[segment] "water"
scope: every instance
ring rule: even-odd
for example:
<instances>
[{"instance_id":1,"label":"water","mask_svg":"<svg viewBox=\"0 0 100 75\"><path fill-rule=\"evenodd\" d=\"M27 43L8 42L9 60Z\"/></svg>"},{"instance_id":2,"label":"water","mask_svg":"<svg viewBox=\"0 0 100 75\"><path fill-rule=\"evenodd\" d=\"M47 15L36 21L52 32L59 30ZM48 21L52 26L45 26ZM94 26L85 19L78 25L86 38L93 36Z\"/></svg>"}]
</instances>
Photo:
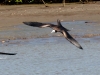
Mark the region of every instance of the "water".
<instances>
[{"instance_id":1,"label":"water","mask_svg":"<svg viewBox=\"0 0 100 75\"><path fill-rule=\"evenodd\" d=\"M51 34L52 29L47 27L48 28L40 28L27 26L23 24L21 25L16 25L12 27L11 28L11 29L3 31L2 29L0 32L0 38L3 39L10 39L8 38L12 39L16 39L29 38L36 38L39 37L37 38L45 37L58 36L62 36L62 34L61 33L53 34L55 33ZM71 22L62 22L62 25L66 28L72 31L68 32L72 35L82 36L93 35L100 35L100 28L98 27L100 27L99 23L92 22L86 23L84 23L88 21L75 21ZM54 24L56 24L56 22L51 22Z\"/></svg>"},{"instance_id":2,"label":"water","mask_svg":"<svg viewBox=\"0 0 100 75\"><path fill-rule=\"evenodd\" d=\"M100 52L100 44L99 39L100 41L100 36L96 36L87 38L79 37L81 38L76 37L75 39L81 44L84 50L79 49L70 43L63 37L53 37L50 35L52 37L39 38L37 38L33 36L33 38L24 39L8 40L10 41L6 40L4 43L0 43L0 51L3 52L13 52L18 54L14 56L0 55L0 66L1 64L0 71L0 75L11 75L9 74L16 75L99 75L100 73ZM94 34L95 32L99 33L99 26L95 23L84 23L84 21L79 21L81 22L67 22L68 25L63 25L69 29L71 29L70 33L76 35L78 34L79 36L85 34L90 33ZM22 29L24 35L27 31L26 36L29 32L30 37L33 34L40 36L39 34L41 34L42 37L42 34L50 33L51 29L50 30L44 30L48 28L45 28L42 30L42 28L32 28L27 26L22 25L20 26L21 25L17 26L19 29ZM95 30L95 27L97 31L93 31L91 30ZM87 29L92 32L85 31L87 30ZM44 33L41 33L41 32L43 31ZM67 23L65 22L64 22L65 24ZM36 32L38 33L37 35ZM36 30L38 29L38 31ZM21 31L20 33L22 33Z\"/></svg>"}]
</instances>

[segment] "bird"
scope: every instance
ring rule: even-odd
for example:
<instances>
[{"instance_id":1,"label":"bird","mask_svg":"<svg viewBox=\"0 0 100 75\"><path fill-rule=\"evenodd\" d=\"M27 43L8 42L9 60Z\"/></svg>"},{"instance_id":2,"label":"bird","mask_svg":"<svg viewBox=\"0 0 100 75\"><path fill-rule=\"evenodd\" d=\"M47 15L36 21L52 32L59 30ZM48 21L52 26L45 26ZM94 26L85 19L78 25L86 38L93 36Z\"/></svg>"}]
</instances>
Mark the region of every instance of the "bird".
<instances>
[{"instance_id":1,"label":"bird","mask_svg":"<svg viewBox=\"0 0 100 75\"><path fill-rule=\"evenodd\" d=\"M36 27L42 28L49 27L53 29L51 33L57 33L58 32L62 33L65 38L66 39L71 43L80 49L84 50L83 49L82 46L68 33L69 30L70 32L70 30L62 26L62 25L59 19L57 19L57 23L58 25L53 24L49 23L35 22L22 22L26 25Z\"/></svg>"}]
</instances>

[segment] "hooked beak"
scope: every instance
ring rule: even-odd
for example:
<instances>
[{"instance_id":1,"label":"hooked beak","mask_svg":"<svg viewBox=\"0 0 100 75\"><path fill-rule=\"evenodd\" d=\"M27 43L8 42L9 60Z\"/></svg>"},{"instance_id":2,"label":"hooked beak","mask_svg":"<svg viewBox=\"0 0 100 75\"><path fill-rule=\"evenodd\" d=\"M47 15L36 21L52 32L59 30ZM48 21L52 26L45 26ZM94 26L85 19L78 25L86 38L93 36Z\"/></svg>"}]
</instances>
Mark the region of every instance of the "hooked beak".
<instances>
[{"instance_id":1,"label":"hooked beak","mask_svg":"<svg viewBox=\"0 0 100 75\"><path fill-rule=\"evenodd\" d=\"M55 29L54 31L53 29L51 33L55 33Z\"/></svg>"}]
</instances>

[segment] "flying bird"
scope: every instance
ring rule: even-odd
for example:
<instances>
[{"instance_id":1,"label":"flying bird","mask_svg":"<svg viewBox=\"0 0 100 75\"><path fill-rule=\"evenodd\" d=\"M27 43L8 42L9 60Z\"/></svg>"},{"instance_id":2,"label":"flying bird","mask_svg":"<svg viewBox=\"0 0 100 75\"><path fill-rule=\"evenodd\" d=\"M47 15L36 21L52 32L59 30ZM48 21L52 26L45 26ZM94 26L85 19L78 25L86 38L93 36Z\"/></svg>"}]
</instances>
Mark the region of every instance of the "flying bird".
<instances>
[{"instance_id":1,"label":"flying bird","mask_svg":"<svg viewBox=\"0 0 100 75\"><path fill-rule=\"evenodd\" d=\"M44 28L45 27L49 27L53 29L51 33L61 32L66 39L71 43L80 49L83 49L79 43L67 32L71 30L64 28L66 27L63 27L59 19L57 19L57 24L59 25L50 24L52 23L48 23L34 22L22 22L26 25L36 27Z\"/></svg>"}]
</instances>

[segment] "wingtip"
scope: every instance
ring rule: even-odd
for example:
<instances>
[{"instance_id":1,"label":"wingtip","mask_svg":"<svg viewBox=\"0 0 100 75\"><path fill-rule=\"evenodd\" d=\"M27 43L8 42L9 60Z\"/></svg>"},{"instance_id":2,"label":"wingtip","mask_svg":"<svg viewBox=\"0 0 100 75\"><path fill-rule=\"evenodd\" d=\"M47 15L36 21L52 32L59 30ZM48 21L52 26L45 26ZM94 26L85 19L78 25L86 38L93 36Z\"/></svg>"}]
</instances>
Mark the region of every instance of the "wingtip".
<instances>
[{"instance_id":1,"label":"wingtip","mask_svg":"<svg viewBox=\"0 0 100 75\"><path fill-rule=\"evenodd\" d=\"M16 55L18 53L9 53L11 54L7 54L10 55Z\"/></svg>"},{"instance_id":2,"label":"wingtip","mask_svg":"<svg viewBox=\"0 0 100 75\"><path fill-rule=\"evenodd\" d=\"M58 18L57 21L60 21Z\"/></svg>"},{"instance_id":3,"label":"wingtip","mask_svg":"<svg viewBox=\"0 0 100 75\"><path fill-rule=\"evenodd\" d=\"M0 52L0 54L7 55L16 55L18 53L6 53Z\"/></svg>"},{"instance_id":4,"label":"wingtip","mask_svg":"<svg viewBox=\"0 0 100 75\"><path fill-rule=\"evenodd\" d=\"M58 24L60 21L58 18L57 20Z\"/></svg>"},{"instance_id":5,"label":"wingtip","mask_svg":"<svg viewBox=\"0 0 100 75\"><path fill-rule=\"evenodd\" d=\"M24 24L29 25L29 22L23 22Z\"/></svg>"},{"instance_id":6,"label":"wingtip","mask_svg":"<svg viewBox=\"0 0 100 75\"><path fill-rule=\"evenodd\" d=\"M62 26L61 22L58 18L57 20L58 26Z\"/></svg>"},{"instance_id":7,"label":"wingtip","mask_svg":"<svg viewBox=\"0 0 100 75\"><path fill-rule=\"evenodd\" d=\"M26 22L22 22L25 24L26 24Z\"/></svg>"},{"instance_id":8,"label":"wingtip","mask_svg":"<svg viewBox=\"0 0 100 75\"><path fill-rule=\"evenodd\" d=\"M83 48L81 47L79 48L83 50Z\"/></svg>"}]
</instances>

